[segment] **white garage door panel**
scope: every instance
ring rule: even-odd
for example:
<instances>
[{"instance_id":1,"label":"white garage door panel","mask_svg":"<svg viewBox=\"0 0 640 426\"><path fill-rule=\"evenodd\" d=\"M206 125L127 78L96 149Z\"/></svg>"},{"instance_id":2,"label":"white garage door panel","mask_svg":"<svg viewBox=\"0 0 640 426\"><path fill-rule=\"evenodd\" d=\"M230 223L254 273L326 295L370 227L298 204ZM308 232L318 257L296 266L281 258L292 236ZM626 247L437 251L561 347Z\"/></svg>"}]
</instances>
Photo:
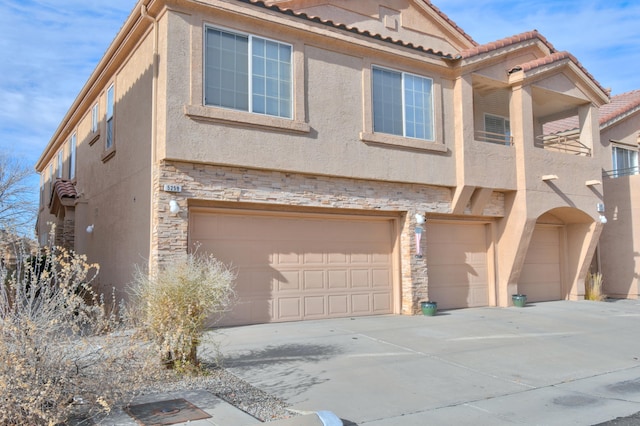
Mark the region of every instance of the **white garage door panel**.
<instances>
[{"instance_id":1,"label":"white garage door panel","mask_svg":"<svg viewBox=\"0 0 640 426\"><path fill-rule=\"evenodd\" d=\"M562 299L561 284L560 253L560 234L561 228L553 226L536 225L525 260L518 285L518 292L527 295L527 301L536 302L558 300Z\"/></svg>"},{"instance_id":2,"label":"white garage door panel","mask_svg":"<svg viewBox=\"0 0 640 426\"><path fill-rule=\"evenodd\" d=\"M236 286L238 300L231 314L222 322L227 325L275 321L285 321L333 317L393 313L392 246L392 221L366 218L340 219L301 215L296 217L254 212L235 214L198 210L190 212L190 241L201 245L200 250L210 253L237 269L238 275Z\"/></svg>"},{"instance_id":3,"label":"white garage door panel","mask_svg":"<svg viewBox=\"0 0 640 426\"><path fill-rule=\"evenodd\" d=\"M429 298L438 302L438 306L443 309L484 306L488 305L488 277L487 250L485 224L436 223L428 222L426 229L428 284Z\"/></svg>"}]
</instances>

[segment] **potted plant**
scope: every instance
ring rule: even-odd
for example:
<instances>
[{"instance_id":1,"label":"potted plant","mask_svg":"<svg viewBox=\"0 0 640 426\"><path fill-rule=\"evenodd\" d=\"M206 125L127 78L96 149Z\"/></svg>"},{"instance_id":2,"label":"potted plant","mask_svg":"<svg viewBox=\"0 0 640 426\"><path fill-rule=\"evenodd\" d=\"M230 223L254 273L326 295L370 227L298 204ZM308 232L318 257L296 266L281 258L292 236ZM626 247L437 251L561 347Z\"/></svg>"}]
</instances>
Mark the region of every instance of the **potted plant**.
<instances>
[{"instance_id":1,"label":"potted plant","mask_svg":"<svg viewBox=\"0 0 640 426\"><path fill-rule=\"evenodd\" d=\"M512 299L514 306L519 307L524 307L526 303L527 297L526 295L522 294L514 294L513 296L512 294Z\"/></svg>"},{"instance_id":2,"label":"potted plant","mask_svg":"<svg viewBox=\"0 0 640 426\"><path fill-rule=\"evenodd\" d=\"M437 302L433 301L422 301L420 304L423 315L428 316L432 316L436 315L437 309Z\"/></svg>"}]
</instances>

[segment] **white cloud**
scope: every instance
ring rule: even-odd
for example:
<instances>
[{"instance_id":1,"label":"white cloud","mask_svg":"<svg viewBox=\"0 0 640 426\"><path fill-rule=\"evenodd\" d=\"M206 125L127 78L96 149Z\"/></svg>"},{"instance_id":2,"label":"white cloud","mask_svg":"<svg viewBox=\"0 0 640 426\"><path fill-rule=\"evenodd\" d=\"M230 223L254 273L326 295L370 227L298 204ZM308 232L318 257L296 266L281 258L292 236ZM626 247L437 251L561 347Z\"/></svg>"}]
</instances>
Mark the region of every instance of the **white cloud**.
<instances>
[{"instance_id":1,"label":"white cloud","mask_svg":"<svg viewBox=\"0 0 640 426\"><path fill-rule=\"evenodd\" d=\"M0 0L0 50L4 59L0 63L0 100L0 150L27 156L31 164L35 162L62 118L135 4L135 0L88 1L70 0L63 2L47 0Z\"/></svg>"}]
</instances>

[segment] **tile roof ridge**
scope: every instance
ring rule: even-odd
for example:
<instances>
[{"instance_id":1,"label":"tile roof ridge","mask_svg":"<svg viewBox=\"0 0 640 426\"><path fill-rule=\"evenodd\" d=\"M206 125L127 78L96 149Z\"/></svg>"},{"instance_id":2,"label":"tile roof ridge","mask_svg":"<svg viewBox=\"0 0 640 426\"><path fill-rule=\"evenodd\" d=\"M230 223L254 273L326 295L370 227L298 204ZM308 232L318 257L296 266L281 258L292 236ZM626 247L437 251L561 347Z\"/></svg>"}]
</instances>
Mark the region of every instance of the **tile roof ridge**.
<instances>
[{"instance_id":1,"label":"tile roof ridge","mask_svg":"<svg viewBox=\"0 0 640 426\"><path fill-rule=\"evenodd\" d=\"M610 96L610 90L603 87L595 78L578 60L574 55L567 51L557 51L546 56L536 59L527 62L513 67L507 71L510 74L519 71L526 72L539 67L568 59L576 65L599 89L608 96Z\"/></svg>"},{"instance_id":2,"label":"tile roof ridge","mask_svg":"<svg viewBox=\"0 0 640 426\"><path fill-rule=\"evenodd\" d=\"M460 53L462 59L472 57L480 54L490 52L505 47L530 40L537 39L547 46L551 53L557 52L556 51L555 47L541 34L535 29L530 31L529 31L503 38L498 40L475 46L476 47L464 50Z\"/></svg>"},{"instance_id":3,"label":"tile roof ridge","mask_svg":"<svg viewBox=\"0 0 640 426\"><path fill-rule=\"evenodd\" d=\"M600 117L600 124L603 125L637 109L640 109L640 89L636 89L621 94L615 95L611 97L611 102L603 107L600 111L604 113Z\"/></svg>"},{"instance_id":4,"label":"tile roof ridge","mask_svg":"<svg viewBox=\"0 0 640 426\"><path fill-rule=\"evenodd\" d=\"M375 39L399 46L438 56L444 59L456 59L458 55L454 56L452 53L447 53L411 43L390 37L386 37L377 33L373 33L368 30L362 30L356 27L350 26L319 17L310 15L304 12L297 12L291 9L282 8L275 4L269 5L263 0L236 0L241 2L250 4L287 15L328 26L334 28L347 31L356 34Z\"/></svg>"}]
</instances>

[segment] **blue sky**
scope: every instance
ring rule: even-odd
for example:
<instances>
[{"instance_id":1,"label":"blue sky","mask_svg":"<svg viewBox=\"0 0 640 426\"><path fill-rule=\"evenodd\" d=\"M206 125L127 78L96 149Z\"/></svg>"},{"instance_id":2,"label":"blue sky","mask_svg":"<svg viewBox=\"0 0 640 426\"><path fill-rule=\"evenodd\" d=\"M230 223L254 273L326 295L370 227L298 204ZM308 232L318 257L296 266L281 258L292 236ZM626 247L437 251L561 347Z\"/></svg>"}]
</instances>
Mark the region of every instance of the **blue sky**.
<instances>
[{"instance_id":1,"label":"blue sky","mask_svg":"<svg viewBox=\"0 0 640 426\"><path fill-rule=\"evenodd\" d=\"M135 0L0 0L0 146L0 150L33 165L55 131L57 126L99 60L135 5ZM437 6L479 43L485 43L537 28L558 50L569 50L604 87L610 87L615 94L640 88L640 1L592 0L431 0ZM37 193L37 179L33 179L35 195Z\"/></svg>"}]
</instances>

